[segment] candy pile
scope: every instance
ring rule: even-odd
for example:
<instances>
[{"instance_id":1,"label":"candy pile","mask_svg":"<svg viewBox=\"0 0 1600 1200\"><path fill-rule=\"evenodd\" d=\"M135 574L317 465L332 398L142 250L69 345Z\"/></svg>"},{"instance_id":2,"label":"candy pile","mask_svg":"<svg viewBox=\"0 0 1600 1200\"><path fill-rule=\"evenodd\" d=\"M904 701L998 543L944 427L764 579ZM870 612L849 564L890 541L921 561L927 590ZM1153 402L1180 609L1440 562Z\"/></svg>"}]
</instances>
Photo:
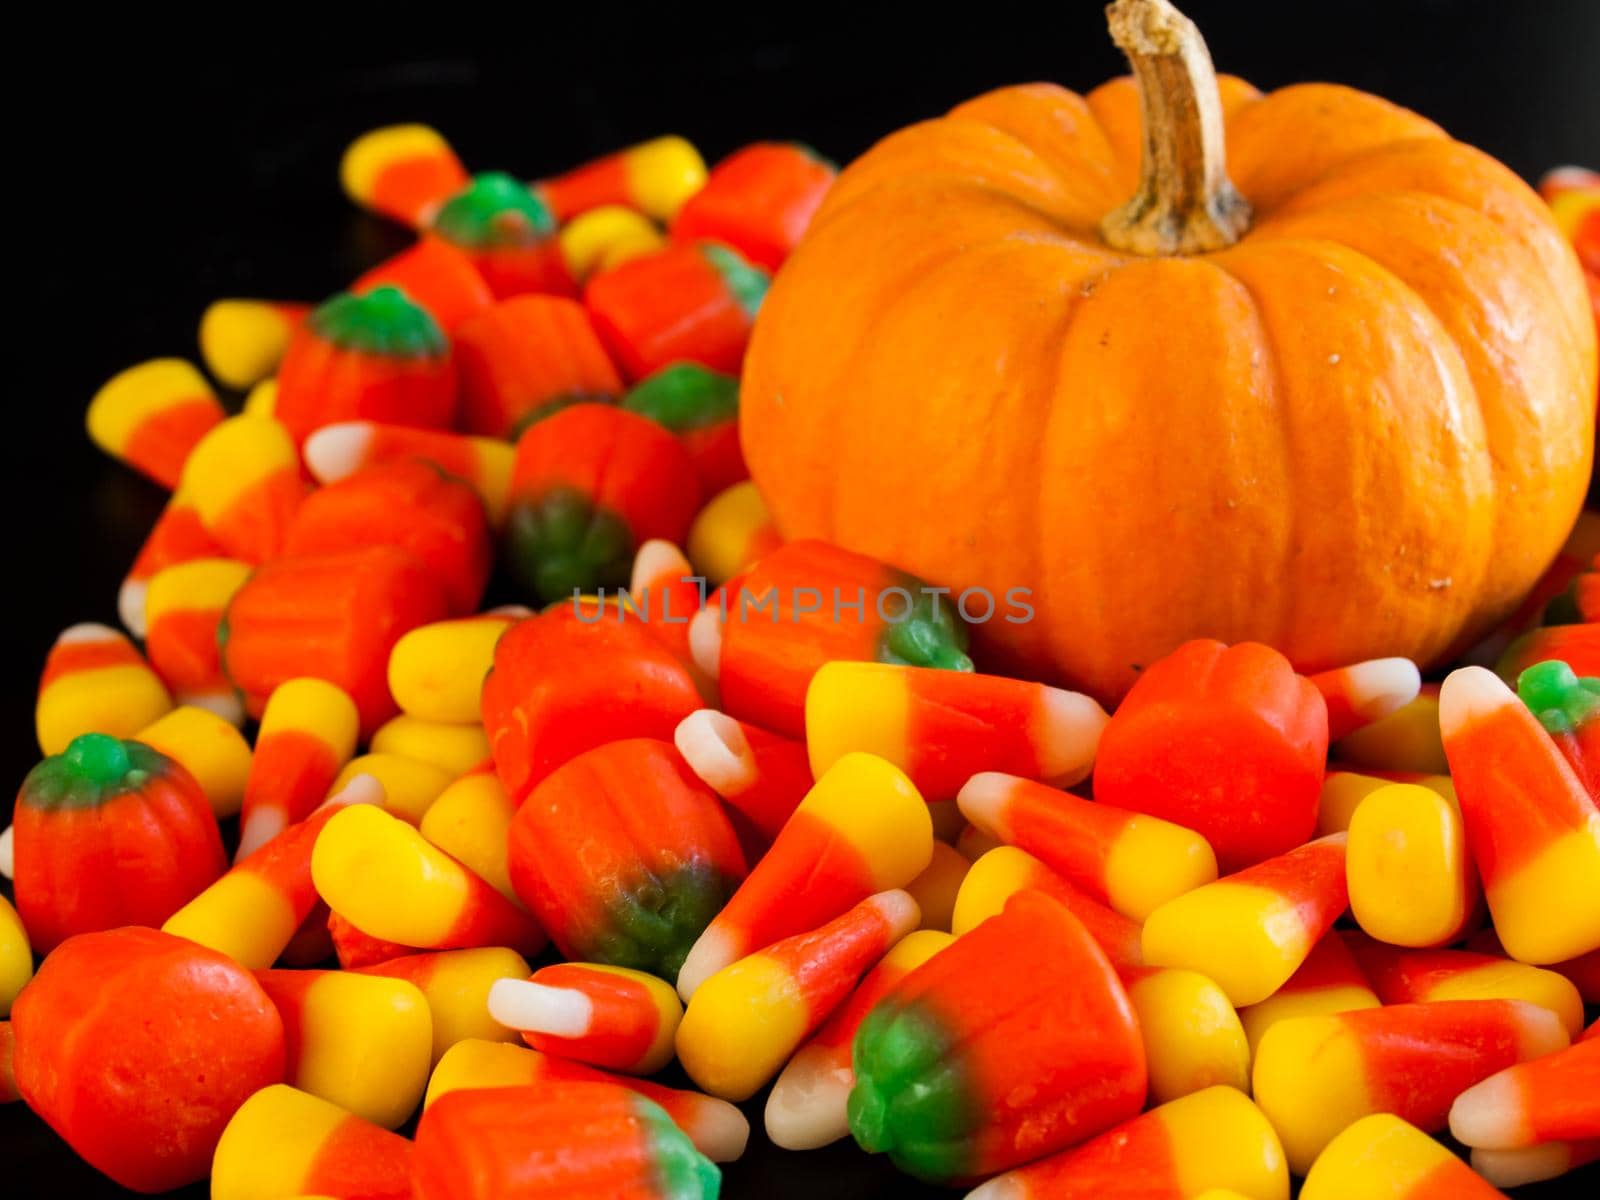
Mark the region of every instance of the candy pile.
<instances>
[{"instance_id":1,"label":"candy pile","mask_svg":"<svg viewBox=\"0 0 1600 1200\"><path fill-rule=\"evenodd\" d=\"M42 761L24 781L0 856L17 898L0 919L0 1099L23 1099L93 1166L132 1190L154 1193L209 1177L216 1197L712 1197L748 1140L747 1100L778 1147L805 1151L847 1138L925 1181L975 1185L974 1198L1288 1199L1292 1171L1307 1198L1484 1196L1600 1159L1600 999L1600 514L1586 513L1538 591L1469 665L1427 685L1409 660L1379 659L1304 677L1268 646L1196 641L1151 664L1112 715L1087 695L975 670L967 606L886 564L819 542L781 543L744 473L735 375L769 276L797 243L834 172L804 147L759 143L707 170L690 144L664 137L537 184L465 169L433 130L411 125L366 134L345 155L343 184L358 204L417 229L417 242L320 306L227 300L206 311L199 338L210 376L249 397L232 417L195 366L161 359L119 374L92 401L94 441L173 493L121 590L121 624L66 629L46 661L36 709ZM1567 170L1551 179L1550 200L1600 277L1600 179ZM1470 1166L1430 1135L1469 1147Z\"/></svg>"}]
</instances>

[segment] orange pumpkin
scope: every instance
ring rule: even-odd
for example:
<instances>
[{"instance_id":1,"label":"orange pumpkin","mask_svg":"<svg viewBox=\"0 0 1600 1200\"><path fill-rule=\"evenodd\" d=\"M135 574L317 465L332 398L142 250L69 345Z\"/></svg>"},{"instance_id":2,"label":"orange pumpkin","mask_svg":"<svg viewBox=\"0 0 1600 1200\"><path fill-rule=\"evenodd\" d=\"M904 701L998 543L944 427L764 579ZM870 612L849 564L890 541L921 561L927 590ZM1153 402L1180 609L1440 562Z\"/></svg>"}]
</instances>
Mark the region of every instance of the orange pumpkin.
<instances>
[{"instance_id":1,"label":"orange pumpkin","mask_svg":"<svg viewBox=\"0 0 1600 1200\"><path fill-rule=\"evenodd\" d=\"M1307 83L1264 95L1237 78L1216 79L1198 31L1164 0L1116 0L1111 28L1136 72L1081 96L1048 84L1003 88L889 136L844 172L764 301L746 363L741 407L745 456L777 523L788 538L824 538L952 587L1031 588L1036 620L979 627L977 652L1002 669L1073 682L1108 700L1125 692L1143 666L1192 637L1267 641L1307 671L1393 653L1435 663L1507 613L1555 555L1578 511L1592 465L1596 340L1580 268L1536 194L1499 163L1387 101L1340 86Z\"/></svg>"}]
</instances>

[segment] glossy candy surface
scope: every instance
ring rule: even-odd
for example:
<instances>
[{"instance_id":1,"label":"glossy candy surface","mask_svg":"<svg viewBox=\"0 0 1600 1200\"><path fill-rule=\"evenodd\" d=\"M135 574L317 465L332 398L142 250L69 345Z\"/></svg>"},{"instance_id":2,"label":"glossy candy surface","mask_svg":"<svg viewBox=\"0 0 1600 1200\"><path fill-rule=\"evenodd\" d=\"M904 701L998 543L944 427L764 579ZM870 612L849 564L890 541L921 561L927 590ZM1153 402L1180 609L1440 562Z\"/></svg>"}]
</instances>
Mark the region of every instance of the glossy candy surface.
<instances>
[{"instance_id":1,"label":"glossy candy surface","mask_svg":"<svg viewBox=\"0 0 1600 1200\"><path fill-rule=\"evenodd\" d=\"M169 489L177 487L188 456L204 435L226 416L221 405L201 374L184 359L155 359L123 371L102 386L91 401L87 415L88 435L101 449Z\"/></svg>"},{"instance_id":2,"label":"glossy candy surface","mask_svg":"<svg viewBox=\"0 0 1600 1200\"><path fill-rule=\"evenodd\" d=\"M93 732L128 738L172 709L172 699L164 684L125 635L105 625L86 623L68 627L57 638L48 655L39 682L34 722L40 750L47 756L61 753L77 735Z\"/></svg>"},{"instance_id":3,"label":"glossy candy surface","mask_svg":"<svg viewBox=\"0 0 1600 1200\"><path fill-rule=\"evenodd\" d=\"M489 1013L500 1023L520 1033L532 1048L628 1074L653 1074L673 1059L675 1038L684 1009L668 983L644 972L602 964L559 963L542 968L526 980L497 981L488 997Z\"/></svg>"}]
</instances>

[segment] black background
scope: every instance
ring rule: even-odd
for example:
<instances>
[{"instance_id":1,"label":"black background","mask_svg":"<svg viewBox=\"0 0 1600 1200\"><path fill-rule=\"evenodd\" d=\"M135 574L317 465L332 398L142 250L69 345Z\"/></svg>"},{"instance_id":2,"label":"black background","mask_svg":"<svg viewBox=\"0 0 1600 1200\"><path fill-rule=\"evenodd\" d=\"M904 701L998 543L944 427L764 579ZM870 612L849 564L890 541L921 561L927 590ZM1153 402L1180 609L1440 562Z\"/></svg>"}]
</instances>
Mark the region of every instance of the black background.
<instances>
[{"instance_id":1,"label":"black background","mask_svg":"<svg viewBox=\"0 0 1600 1200\"><path fill-rule=\"evenodd\" d=\"M31 716L36 674L58 629L85 619L115 623L115 587L163 502L159 491L99 456L82 433L82 413L95 388L117 370L154 355L196 356L194 330L205 303L226 295L317 300L405 241L397 232L353 211L337 190L338 154L353 136L376 125L420 119L444 131L471 169L503 168L532 179L656 133L682 132L712 161L751 139L798 139L845 163L887 132L994 86L1045 78L1084 91L1120 69L1095 0L1060 0L1044 12L994 4L812 8L764 5L759 16L705 18L678 6L638 13L614 5L513 21L485 6L436 6L407 20L378 6L315 15L264 5L164 28L152 15L116 25L84 6L10 45L7 60L10 220L4 273L10 298L5 495L13 546L4 575L4 684L0 692L0 770L15 785L37 757ZM1558 162L1600 163L1600 0L1190 1L1220 68L1267 88L1314 78L1373 90L1429 116L1531 179ZM761 1148L727 1171L725 1196L845 1199L917 1192L846 1145L802 1156ZM19 1104L0 1109L0 1191L8 1195L122 1195L78 1161ZM1571 1182L1526 1190L1528 1196L1577 1195Z\"/></svg>"}]
</instances>

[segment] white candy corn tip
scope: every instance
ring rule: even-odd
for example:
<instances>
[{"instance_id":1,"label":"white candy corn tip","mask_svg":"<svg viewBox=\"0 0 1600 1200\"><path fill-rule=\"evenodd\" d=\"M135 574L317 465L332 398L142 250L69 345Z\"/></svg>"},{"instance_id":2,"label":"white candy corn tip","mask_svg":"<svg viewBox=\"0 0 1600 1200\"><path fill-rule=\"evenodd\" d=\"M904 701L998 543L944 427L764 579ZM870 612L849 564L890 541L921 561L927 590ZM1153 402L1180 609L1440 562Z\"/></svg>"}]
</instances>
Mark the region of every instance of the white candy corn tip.
<instances>
[{"instance_id":1,"label":"white candy corn tip","mask_svg":"<svg viewBox=\"0 0 1600 1200\"><path fill-rule=\"evenodd\" d=\"M513 620L519 620L526 619L535 615L534 610L525 605L515 604L507 604L488 610L485 615L506 618Z\"/></svg>"},{"instance_id":2,"label":"white candy corn tip","mask_svg":"<svg viewBox=\"0 0 1600 1200\"><path fill-rule=\"evenodd\" d=\"M698 938L686 956L676 981L676 988L681 999L687 1004L697 989L716 972L736 961L741 956L731 937L713 922Z\"/></svg>"},{"instance_id":3,"label":"white candy corn tip","mask_svg":"<svg viewBox=\"0 0 1600 1200\"><path fill-rule=\"evenodd\" d=\"M1524 1118L1522 1098L1514 1076L1503 1071L1483 1080L1460 1094L1453 1103L1449 1115L1449 1127L1453 1136L1466 1145L1486 1149L1516 1149L1535 1140Z\"/></svg>"},{"instance_id":4,"label":"white candy corn tip","mask_svg":"<svg viewBox=\"0 0 1600 1200\"><path fill-rule=\"evenodd\" d=\"M63 630L56 639L56 646L84 644L111 641L115 642L126 641L125 636L119 631L102 623L86 622L73 625Z\"/></svg>"},{"instance_id":5,"label":"white candy corn tip","mask_svg":"<svg viewBox=\"0 0 1600 1200\"><path fill-rule=\"evenodd\" d=\"M178 697L179 703L202 709L212 713L237 728L243 726L246 716L240 695L230 689L211 692L185 693Z\"/></svg>"},{"instance_id":6,"label":"white candy corn tip","mask_svg":"<svg viewBox=\"0 0 1600 1200\"><path fill-rule=\"evenodd\" d=\"M988 836L1004 840L1003 814L1012 792L1019 784L1027 782L1015 776L999 772L982 772L971 777L957 795L957 806L970 824Z\"/></svg>"},{"instance_id":7,"label":"white candy corn tip","mask_svg":"<svg viewBox=\"0 0 1600 1200\"><path fill-rule=\"evenodd\" d=\"M133 637L143 640L148 630L148 624L146 612L146 599L149 585L145 580L125 579L119 590L117 603L119 619Z\"/></svg>"},{"instance_id":8,"label":"white candy corn tip","mask_svg":"<svg viewBox=\"0 0 1600 1200\"><path fill-rule=\"evenodd\" d=\"M593 1004L589 997L576 989L552 987L529 980L504 978L495 981L489 990L487 1004L489 1015L496 1021L510 1029L568 1039L582 1037L590 1031L593 1015Z\"/></svg>"},{"instance_id":9,"label":"white candy corn tip","mask_svg":"<svg viewBox=\"0 0 1600 1200\"><path fill-rule=\"evenodd\" d=\"M749 1122L738 1108L726 1101L708 1096L698 1101L685 1130L701 1153L714 1162L722 1163L735 1161L741 1157L747 1147L750 1131Z\"/></svg>"},{"instance_id":10,"label":"white candy corn tip","mask_svg":"<svg viewBox=\"0 0 1600 1200\"><path fill-rule=\"evenodd\" d=\"M7 879L14 879L14 827L8 825L0 834L0 877Z\"/></svg>"},{"instance_id":11,"label":"white candy corn tip","mask_svg":"<svg viewBox=\"0 0 1600 1200\"><path fill-rule=\"evenodd\" d=\"M630 581L630 590L637 592L664 583L675 583L685 577L692 577L694 573L687 559L675 544L665 539L650 539L640 546L634 559Z\"/></svg>"},{"instance_id":12,"label":"white candy corn tip","mask_svg":"<svg viewBox=\"0 0 1600 1200\"><path fill-rule=\"evenodd\" d=\"M722 614L715 605L703 609L690 620L688 628L689 647L695 664L708 680L715 681L720 678L720 656L722 636Z\"/></svg>"},{"instance_id":13,"label":"white candy corn tip","mask_svg":"<svg viewBox=\"0 0 1600 1200\"><path fill-rule=\"evenodd\" d=\"M1358 713L1370 721L1375 721L1396 711L1416 698L1420 694L1421 678L1419 668L1412 660L1402 657L1389 657L1362 662L1347 668L1346 675L1352 702Z\"/></svg>"},{"instance_id":14,"label":"white candy corn tip","mask_svg":"<svg viewBox=\"0 0 1600 1200\"><path fill-rule=\"evenodd\" d=\"M303 457L307 468L320 483L327 484L341 480L352 474L364 464L373 435L371 423L363 421L337 423L321 427L309 435L303 446Z\"/></svg>"},{"instance_id":15,"label":"white candy corn tip","mask_svg":"<svg viewBox=\"0 0 1600 1200\"><path fill-rule=\"evenodd\" d=\"M808 1046L801 1049L785 1067L773 1085L764 1111L764 1125L770 1140L781 1148L794 1151L810 1150L828 1145L848 1135L848 1098L855 1080L848 1059L843 1061L819 1047Z\"/></svg>"},{"instance_id":16,"label":"white candy corn tip","mask_svg":"<svg viewBox=\"0 0 1600 1200\"><path fill-rule=\"evenodd\" d=\"M1476 1148L1471 1151L1471 1167L1488 1182L1498 1188L1510 1188L1557 1178L1573 1169L1573 1155L1569 1143L1556 1142L1512 1150L1491 1150Z\"/></svg>"},{"instance_id":17,"label":"white candy corn tip","mask_svg":"<svg viewBox=\"0 0 1600 1200\"><path fill-rule=\"evenodd\" d=\"M684 718L674 730L674 744L691 769L705 784L724 797L739 796L756 782L755 761L739 722L715 709L700 709Z\"/></svg>"},{"instance_id":18,"label":"white candy corn tip","mask_svg":"<svg viewBox=\"0 0 1600 1200\"><path fill-rule=\"evenodd\" d=\"M1441 731L1448 736L1510 704L1516 704L1516 697L1498 675L1485 667L1469 666L1452 671L1442 685L1439 698Z\"/></svg>"},{"instance_id":19,"label":"white candy corn tip","mask_svg":"<svg viewBox=\"0 0 1600 1200\"><path fill-rule=\"evenodd\" d=\"M241 819L240 840L234 862L240 861L282 832L287 826L286 815L282 810L274 808L256 808Z\"/></svg>"},{"instance_id":20,"label":"white candy corn tip","mask_svg":"<svg viewBox=\"0 0 1600 1200\"><path fill-rule=\"evenodd\" d=\"M318 809L341 808L362 804L382 806L386 801L386 792L382 783L373 775L363 772L352 776L340 790L332 794L320 805Z\"/></svg>"},{"instance_id":21,"label":"white candy corn tip","mask_svg":"<svg viewBox=\"0 0 1600 1200\"><path fill-rule=\"evenodd\" d=\"M1027 1200L1029 1193L1027 1185L1010 1174L1002 1174L982 1183L967 1194L965 1200Z\"/></svg>"},{"instance_id":22,"label":"white candy corn tip","mask_svg":"<svg viewBox=\"0 0 1600 1200\"><path fill-rule=\"evenodd\" d=\"M1067 787L1084 779L1092 768L1099 741L1109 718L1103 708L1089 696L1061 689L1044 688L1042 706L1034 721L1033 740L1038 749L1042 779L1053 786Z\"/></svg>"},{"instance_id":23,"label":"white candy corn tip","mask_svg":"<svg viewBox=\"0 0 1600 1200\"><path fill-rule=\"evenodd\" d=\"M891 945L919 926L921 919L920 906L910 893L902 889L891 889L876 894L864 900L862 904L876 909L889 931L888 944Z\"/></svg>"}]
</instances>

